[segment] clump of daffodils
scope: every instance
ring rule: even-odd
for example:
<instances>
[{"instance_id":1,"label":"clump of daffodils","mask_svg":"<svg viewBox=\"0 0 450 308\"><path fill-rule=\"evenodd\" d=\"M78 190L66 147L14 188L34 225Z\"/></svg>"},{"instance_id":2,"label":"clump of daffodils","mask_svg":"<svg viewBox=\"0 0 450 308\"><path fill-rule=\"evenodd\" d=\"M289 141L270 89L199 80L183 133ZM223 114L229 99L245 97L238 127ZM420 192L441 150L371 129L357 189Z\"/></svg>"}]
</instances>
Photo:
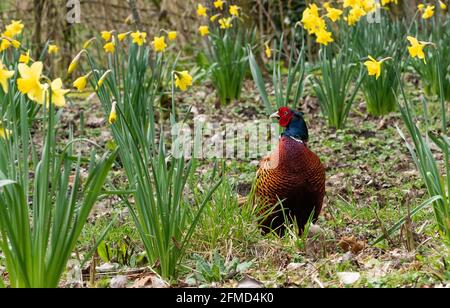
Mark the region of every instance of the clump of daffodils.
<instances>
[{"instance_id":1,"label":"clump of daffodils","mask_svg":"<svg viewBox=\"0 0 450 308\"><path fill-rule=\"evenodd\" d=\"M319 10L318 6L314 4L310 4L308 8L304 11L301 22L302 26L307 30L308 34L316 36L316 42L325 46L334 41L333 37L331 32L327 30L327 26L325 21L319 14Z\"/></svg>"},{"instance_id":2,"label":"clump of daffodils","mask_svg":"<svg viewBox=\"0 0 450 308\"><path fill-rule=\"evenodd\" d=\"M4 51L12 46L17 49L21 46L20 42L15 38L17 37L22 33L24 26L22 22L20 21L12 21L12 23L8 25L7 25L5 30L1 35L0 48L0 52Z\"/></svg>"},{"instance_id":3,"label":"clump of daffodils","mask_svg":"<svg viewBox=\"0 0 450 308\"><path fill-rule=\"evenodd\" d=\"M198 4L196 10L197 16L201 18L202 24L198 29L199 34L203 37L209 36L211 26L216 26L220 29L225 30L233 28L233 20L241 18L241 8L237 5L231 3L227 1L217 0L213 2L212 15L208 15L209 9L202 4ZM210 25L203 22L204 19L209 19Z\"/></svg>"}]
</instances>

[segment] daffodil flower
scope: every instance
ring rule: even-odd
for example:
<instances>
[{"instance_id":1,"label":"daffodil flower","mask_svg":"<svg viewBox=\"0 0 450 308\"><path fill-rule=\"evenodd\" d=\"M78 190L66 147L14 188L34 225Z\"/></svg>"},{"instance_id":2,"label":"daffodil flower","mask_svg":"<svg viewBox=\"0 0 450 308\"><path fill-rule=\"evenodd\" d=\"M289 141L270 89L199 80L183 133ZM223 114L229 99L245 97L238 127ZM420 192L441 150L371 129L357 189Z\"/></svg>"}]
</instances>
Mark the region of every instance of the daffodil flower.
<instances>
[{"instance_id":1,"label":"daffodil flower","mask_svg":"<svg viewBox=\"0 0 450 308\"><path fill-rule=\"evenodd\" d=\"M173 41L177 39L177 32L175 31L169 31L168 33L168 37L169 41Z\"/></svg>"},{"instance_id":2,"label":"daffodil flower","mask_svg":"<svg viewBox=\"0 0 450 308\"><path fill-rule=\"evenodd\" d=\"M118 38L120 42L123 42L130 33L131 32L125 32L127 33L122 33L118 34Z\"/></svg>"},{"instance_id":3,"label":"daffodil flower","mask_svg":"<svg viewBox=\"0 0 450 308\"><path fill-rule=\"evenodd\" d=\"M323 29L316 34L316 42L323 45L327 46L330 43L334 42L334 40L332 37L332 33Z\"/></svg>"},{"instance_id":4,"label":"daffodil flower","mask_svg":"<svg viewBox=\"0 0 450 308\"><path fill-rule=\"evenodd\" d=\"M51 54L57 54L59 51L59 49L57 45L49 45L48 48L48 53Z\"/></svg>"},{"instance_id":5,"label":"daffodil flower","mask_svg":"<svg viewBox=\"0 0 450 308\"><path fill-rule=\"evenodd\" d=\"M53 104L57 107L61 108L66 106L66 102L65 95L71 91L69 90L63 89L63 83L61 79L62 78L60 78L53 80L50 87L52 92L51 97L51 99L47 92L47 94L45 95L47 100L47 106L49 105L50 101L51 100ZM48 91L48 85L47 87L47 91Z\"/></svg>"},{"instance_id":6,"label":"daffodil flower","mask_svg":"<svg viewBox=\"0 0 450 308\"><path fill-rule=\"evenodd\" d=\"M236 5L231 5L229 9L229 13L233 16L239 17L239 13L240 7L239 7Z\"/></svg>"},{"instance_id":7,"label":"daffodil flower","mask_svg":"<svg viewBox=\"0 0 450 308\"><path fill-rule=\"evenodd\" d=\"M44 87L40 82L41 76L43 69L43 62L36 62L30 66L22 63L18 65L18 69L21 76L17 81L18 89L21 93L27 95L29 99L43 105L44 99Z\"/></svg>"},{"instance_id":8,"label":"daffodil flower","mask_svg":"<svg viewBox=\"0 0 450 308\"><path fill-rule=\"evenodd\" d=\"M0 84L2 88L4 93L8 93L9 86L8 81L13 75L14 77L14 71L10 71L5 68L1 60L0 61Z\"/></svg>"},{"instance_id":9,"label":"daffodil flower","mask_svg":"<svg viewBox=\"0 0 450 308\"><path fill-rule=\"evenodd\" d=\"M190 75L188 71L184 71L180 72L176 72L174 73L175 77L175 83L176 87L177 87L183 91L186 91L193 83L193 79L191 75Z\"/></svg>"},{"instance_id":10,"label":"daffodil flower","mask_svg":"<svg viewBox=\"0 0 450 308\"><path fill-rule=\"evenodd\" d=\"M214 2L214 6L216 9L223 10L224 5L225 1L221 0L218 0Z\"/></svg>"},{"instance_id":11,"label":"daffodil flower","mask_svg":"<svg viewBox=\"0 0 450 308\"><path fill-rule=\"evenodd\" d=\"M327 9L326 7L327 12L326 16L333 22L334 22L338 21L343 13L343 11L335 8L328 7Z\"/></svg>"},{"instance_id":12,"label":"daffodil flower","mask_svg":"<svg viewBox=\"0 0 450 308\"><path fill-rule=\"evenodd\" d=\"M408 49L411 56L411 57L416 58L416 57L422 60L424 60L425 65L426 64L426 60L424 51L424 47L430 43L419 42L416 38L409 36L407 38L411 45Z\"/></svg>"},{"instance_id":13,"label":"daffodil flower","mask_svg":"<svg viewBox=\"0 0 450 308\"><path fill-rule=\"evenodd\" d=\"M156 52L164 52L167 47L167 45L165 41L165 37L163 36L159 37L155 37L152 43L153 47Z\"/></svg>"},{"instance_id":14,"label":"daffodil flower","mask_svg":"<svg viewBox=\"0 0 450 308\"><path fill-rule=\"evenodd\" d=\"M228 29L233 27L232 20L231 18L223 18L219 20L220 28L223 29Z\"/></svg>"},{"instance_id":15,"label":"daffodil flower","mask_svg":"<svg viewBox=\"0 0 450 308\"><path fill-rule=\"evenodd\" d=\"M209 35L209 27L207 26L200 26L199 29L199 33L202 35L200 36L205 36Z\"/></svg>"},{"instance_id":16,"label":"daffodil flower","mask_svg":"<svg viewBox=\"0 0 450 308\"><path fill-rule=\"evenodd\" d=\"M110 42L104 45L104 49L106 53L111 53L112 55L115 51L115 44L114 42Z\"/></svg>"},{"instance_id":17,"label":"daffodil flower","mask_svg":"<svg viewBox=\"0 0 450 308\"><path fill-rule=\"evenodd\" d=\"M380 78L382 69L382 63L386 61L391 59L393 58L387 58L383 59L380 61L378 61L371 56L369 56L369 60L371 61L367 61L363 64L366 66L368 70L369 76L376 76L377 81Z\"/></svg>"},{"instance_id":18,"label":"daffodil flower","mask_svg":"<svg viewBox=\"0 0 450 308\"><path fill-rule=\"evenodd\" d=\"M131 37L133 38L133 43L135 43L139 46L143 46L142 45L147 42L146 41L147 33L143 32L142 32L136 31L138 32L131 33Z\"/></svg>"},{"instance_id":19,"label":"daffodil flower","mask_svg":"<svg viewBox=\"0 0 450 308\"><path fill-rule=\"evenodd\" d=\"M89 77L93 74L92 73L91 71L89 74L82 76L76 79L73 84L74 87L78 89L77 90L81 92L82 91L86 88Z\"/></svg>"},{"instance_id":20,"label":"daffodil flower","mask_svg":"<svg viewBox=\"0 0 450 308\"><path fill-rule=\"evenodd\" d=\"M272 51L269 45L269 43L265 43L265 53L267 58L270 59L272 56Z\"/></svg>"},{"instance_id":21,"label":"daffodil flower","mask_svg":"<svg viewBox=\"0 0 450 308\"><path fill-rule=\"evenodd\" d=\"M207 8L202 5L203 4L198 4L197 11L197 15L200 17L207 17Z\"/></svg>"},{"instance_id":22,"label":"daffodil flower","mask_svg":"<svg viewBox=\"0 0 450 308\"><path fill-rule=\"evenodd\" d=\"M109 42L111 40L112 36L112 35L111 31L102 31L101 34L101 36L105 42Z\"/></svg>"},{"instance_id":23,"label":"daffodil flower","mask_svg":"<svg viewBox=\"0 0 450 308\"><path fill-rule=\"evenodd\" d=\"M22 31L24 27L22 21L15 21L13 20L11 24L7 25L6 28L5 34L9 34L5 36L12 38L20 34L21 34Z\"/></svg>"},{"instance_id":24,"label":"daffodil flower","mask_svg":"<svg viewBox=\"0 0 450 308\"><path fill-rule=\"evenodd\" d=\"M28 64L30 61L31 60L30 55L30 50L28 50L26 54L21 54L19 58L19 63L21 63Z\"/></svg>"},{"instance_id":25,"label":"daffodil flower","mask_svg":"<svg viewBox=\"0 0 450 308\"><path fill-rule=\"evenodd\" d=\"M435 6L431 5L429 5L425 8L425 12L424 10L422 17L424 19L429 19L433 17L434 16L434 12Z\"/></svg>"}]
</instances>

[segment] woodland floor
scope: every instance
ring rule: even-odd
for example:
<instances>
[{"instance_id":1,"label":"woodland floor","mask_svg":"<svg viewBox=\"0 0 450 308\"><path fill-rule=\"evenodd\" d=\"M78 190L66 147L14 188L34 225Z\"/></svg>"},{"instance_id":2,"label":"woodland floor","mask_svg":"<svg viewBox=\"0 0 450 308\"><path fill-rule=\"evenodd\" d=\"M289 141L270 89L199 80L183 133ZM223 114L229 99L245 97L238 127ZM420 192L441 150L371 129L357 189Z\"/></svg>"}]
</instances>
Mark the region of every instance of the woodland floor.
<instances>
[{"instance_id":1,"label":"woodland floor","mask_svg":"<svg viewBox=\"0 0 450 308\"><path fill-rule=\"evenodd\" d=\"M441 241L433 223L434 219L431 208L420 213L406 227L375 247L370 246L371 242L408 213L408 209L421 205L428 197L408 151L396 128L402 126L398 113L381 119L368 116L361 96L353 108L345 130L337 131L328 128L322 116L317 102L307 86L302 110L306 115L311 137L310 148L320 156L327 168L327 195L324 209L318 224L323 231L304 242L294 236L278 237L274 235L262 236L253 220L238 207L229 213L230 217L219 217L224 225L219 227L206 217L201 221L192 241L179 281L171 286L196 286L235 287L242 283L261 284L266 287L342 287L347 279L360 278L349 287L426 287L449 286L450 276L449 266L450 260L449 251ZM146 268L142 246L127 208L115 198L103 199L97 206L77 248L80 256L89 251L102 230L116 217L114 224L101 247L100 256L92 258L81 271L74 265L70 267L63 286L93 287L126 286L165 286ZM248 82L241 100L226 107L217 108L211 87L194 88L177 102L182 110L194 105L192 118L201 115L209 120L222 123L264 119L266 115L251 82ZM107 148L112 142L99 104L95 99L86 101L78 98L68 110L62 123L71 123L77 137L86 137ZM257 161L228 161L227 172L236 199L248 195L255 176ZM198 267L198 257L209 263L223 264L223 271L227 271L234 259L240 271L231 270L219 279L209 278ZM119 186L126 181L120 170L115 169L113 177ZM80 112L84 114L85 131L80 130ZM205 164L203 173L208 173L210 166ZM410 83L410 92L414 95L415 87ZM211 233L217 235L211 243ZM213 260L214 251L220 256ZM352 275L338 274L351 271ZM420 106L418 98L415 103Z\"/></svg>"}]
</instances>

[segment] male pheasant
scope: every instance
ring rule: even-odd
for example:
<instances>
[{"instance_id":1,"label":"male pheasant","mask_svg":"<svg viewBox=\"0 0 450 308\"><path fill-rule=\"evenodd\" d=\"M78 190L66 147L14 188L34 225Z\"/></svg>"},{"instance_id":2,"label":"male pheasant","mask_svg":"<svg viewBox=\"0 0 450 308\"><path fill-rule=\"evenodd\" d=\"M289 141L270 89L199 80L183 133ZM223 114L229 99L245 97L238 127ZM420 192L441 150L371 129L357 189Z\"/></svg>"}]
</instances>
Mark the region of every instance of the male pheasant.
<instances>
[{"instance_id":1,"label":"male pheasant","mask_svg":"<svg viewBox=\"0 0 450 308\"><path fill-rule=\"evenodd\" d=\"M296 219L300 233L303 233L304 227L313 214L313 222L316 222L321 212L325 193L325 169L317 155L310 150L307 144L309 137L308 129L302 113L296 112L287 107L283 107L270 117L278 119L281 127L286 128L280 139L278 147L273 154L262 161L257 174L256 189L256 200L262 220L263 231L267 233L271 229L281 234L285 227L285 217Z\"/></svg>"}]
</instances>

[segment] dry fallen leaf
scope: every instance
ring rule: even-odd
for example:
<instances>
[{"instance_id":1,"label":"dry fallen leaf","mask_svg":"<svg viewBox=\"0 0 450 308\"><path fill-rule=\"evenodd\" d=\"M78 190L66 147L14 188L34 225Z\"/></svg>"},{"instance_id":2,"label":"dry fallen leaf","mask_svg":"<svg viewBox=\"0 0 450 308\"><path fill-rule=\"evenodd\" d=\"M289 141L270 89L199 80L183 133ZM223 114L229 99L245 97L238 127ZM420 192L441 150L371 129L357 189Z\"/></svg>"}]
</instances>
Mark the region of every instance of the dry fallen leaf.
<instances>
[{"instance_id":1,"label":"dry fallen leaf","mask_svg":"<svg viewBox=\"0 0 450 308\"><path fill-rule=\"evenodd\" d=\"M362 241L358 241L355 236L351 236L353 237L343 237L339 243L338 242L338 246L342 248L345 252L349 252L350 250L353 254L357 254L364 250L366 246L366 243Z\"/></svg>"},{"instance_id":2,"label":"dry fallen leaf","mask_svg":"<svg viewBox=\"0 0 450 308\"><path fill-rule=\"evenodd\" d=\"M156 275L154 274L148 274L148 275L137 280L135 282L132 287L133 288L168 288L170 284L168 284Z\"/></svg>"}]
</instances>

